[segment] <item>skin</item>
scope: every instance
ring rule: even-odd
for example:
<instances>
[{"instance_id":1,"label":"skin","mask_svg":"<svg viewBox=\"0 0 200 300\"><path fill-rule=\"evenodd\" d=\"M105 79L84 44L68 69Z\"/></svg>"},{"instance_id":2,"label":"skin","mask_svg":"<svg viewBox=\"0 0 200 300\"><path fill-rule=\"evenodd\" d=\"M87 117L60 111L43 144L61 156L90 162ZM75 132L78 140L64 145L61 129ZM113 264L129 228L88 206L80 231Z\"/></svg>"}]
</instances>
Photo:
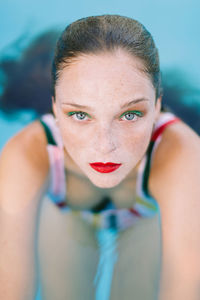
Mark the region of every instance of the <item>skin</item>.
<instances>
[{"instance_id":1,"label":"skin","mask_svg":"<svg viewBox=\"0 0 200 300\"><path fill-rule=\"evenodd\" d=\"M155 122L158 117L160 109L160 98L155 104L155 90L149 78L140 71L142 64L138 59L132 57L122 50L119 50L113 53L104 53L96 55L90 55L80 56L61 72L58 79L55 90L56 99L53 103L54 112L58 121L58 125L61 133L65 149L66 168L84 177L86 176L94 185L100 188L113 188L132 177L138 164L146 152ZM92 169L89 164L94 162L110 162L122 164L119 169L111 173L103 174ZM79 115L73 113L82 111L82 121ZM132 114L127 116L128 112Z\"/></svg>"},{"instance_id":2,"label":"skin","mask_svg":"<svg viewBox=\"0 0 200 300\"><path fill-rule=\"evenodd\" d=\"M80 176L87 177L91 183L97 187L107 189L122 189L124 183L133 178L139 164L148 146L154 124L160 113L160 98L155 102L155 91L149 78L141 72L142 66L141 62L119 49L114 53L108 53L79 57L70 65L62 71L56 86L56 98L53 106L65 147L66 167ZM188 222L192 225L186 228L183 217L178 218L176 222L174 218L174 210L178 216L180 212L189 211L188 198L196 207L200 192L196 178L200 176L200 153L199 138L189 129L179 124L174 126L175 134L165 138L156 152L150 175L149 183L150 191L160 205L162 221L162 243L163 247L162 260L162 270L160 284L160 299L167 299L190 298L197 299L199 286L200 274L196 265L198 258L197 254L200 249L200 239L193 240L194 230L200 237L200 222L196 222L195 211L191 210L195 219ZM113 173L107 174L100 174L91 169L88 162L107 162L122 163L121 167ZM142 111L142 117L137 117L133 120L124 119L126 109L133 111ZM149 99L132 105L124 110L119 109L126 103L141 98ZM85 113L83 120L78 120L76 111ZM174 185L180 175L180 168L186 176L182 175L183 180ZM186 260L192 261L190 267L185 265ZM88 107L83 109L77 108L75 104ZM187 140L188 134L190 138L189 147ZM188 281L188 274L192 275ZM181 286L185 286L182 291Z\"/></svg>"},{"instance_id":3,"label":"skin","mask_svg":"<svg viewBox=\"0 0 200 300\"><path fill-rule=\"evenodd\" d=\"M150 80L141 70L141 62L121 50L111 54L107 53L80 57L61 72L56 88L56 97L53 107L64 143L69 205L86 208L99 201L100 191L109 194L119 207L130 207L136 192L132 187L141 160L147 148L154 124L159 116L160 106L160 99L155 103L155 92ZM34 251L36 233L39 232L38 245L44 299L71 299L78 299L85 294L88 299L94 299L93 280L98 260L98 247L95 240L94 230L78 218L60 212L52 202L44 195L49 183L49 165L45 134L39 122L34 122L10 140L3 150L0 160L0 244L1 251L0 262L0 298L11 300L34 299L37 272ZM159 300L199 300L200 264L199 256L200 250L200 204L199 200L200 190L199 180L200 176L200 146L199 137L186 125L180 122L170 126L164 131L161 142L155 151L151 167L149 182L149 190L160 206L162 238L162 255ZM160 243L159 236L160 223L157 216L151 219L142 219L134 226L119 236L119 249L120 259L117 264L114 275L111 298L116 300L131 297L133 292L141 299L156 299L150 279L158 277L159 247ZM123 163L119 169L109 174L96 173L87 163L97 161ZM92 118L83 121L77 120L70 114L76 110L74 106L63 105L63 101L91 107L83 110ZM124 111L145 111L142 117L138 117L132 121L125 119ZM126 103L142 96L149 100L140 102L123 109L119 108Z\"/></svg>"}]
</instances>

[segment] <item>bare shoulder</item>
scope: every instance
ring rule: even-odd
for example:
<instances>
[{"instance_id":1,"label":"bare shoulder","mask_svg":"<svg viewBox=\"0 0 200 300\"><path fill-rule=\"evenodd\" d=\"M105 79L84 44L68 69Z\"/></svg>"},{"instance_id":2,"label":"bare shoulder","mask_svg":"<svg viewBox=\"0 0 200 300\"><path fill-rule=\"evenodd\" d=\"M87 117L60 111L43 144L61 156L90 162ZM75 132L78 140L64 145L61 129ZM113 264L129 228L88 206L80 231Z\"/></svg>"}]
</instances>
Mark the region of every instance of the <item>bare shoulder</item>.
<instances>
[{"instance_id":1,"label":"bare shoulder","mask_svg":"<svg viewBox=\"0 0 200 300\"><path fill-rule=\"evenodd\" d=\"M162 139L160 143L155 152L153 163L155 168L156 167L161 164L169 164L171 160L179 157L181 153L186 154L190 151L191 151L191 149L193 154L198 153L200 148L200 137L186 124L184 122L180 121L171 125L166 128L162 136ZM193 159L193 157L188 157L189 160Z\"/></svg>"},{"instance_id":2,"label":"bare shoulder","mask_svg":"<svg viewBox=\"0 0 200 300\"><path fill-rule=\"evenodd\" d=\"M19 164L18 161L19 159L23 159L33 165L36 170L39 163L41 170L46 167L46 164L48 161L46 149L46 138L42 127L37 120L26 127L10 139L6 144L1 154L1 164L9 163L6 161L12 161L13 164ZM23 165L20 166L23 167Z\"/></svg>"},{"instance_id":3,"label":"bare shoulder","mask_svg":"<svg viewBox=\"0 0 200 300\"><path fill-rule=\"evenodd\" d=\"M46 149L46 138L42 127L37 120L29 125L9 140L3 149L0 158L0 200L8 203L12 202L13 197L19 198L20 202L26 201L29 198L35 197L40 188L44 185L47 179L49 166L48 159L48 155Z\"/></svg>"},{"instance_id":4,"label":"bare shoulder","mask_svg":"<svg viewBox=\"0 0 200 300\"><path fill-rule=\"evenodd\" d=\"M149 183L149 188L153 195L158 195L158 197L162 198L160 194L166 189L169 190L169 185L174 179L174 184L171 186L175 188L176 184L175 184L178 180L186 183L190 180L194 179L193 177L200 175L200 137L186 124L181 121L171 125L165 129L160 143L155 151L153 159L152 164Z\"/></svg>"}]
</instances>

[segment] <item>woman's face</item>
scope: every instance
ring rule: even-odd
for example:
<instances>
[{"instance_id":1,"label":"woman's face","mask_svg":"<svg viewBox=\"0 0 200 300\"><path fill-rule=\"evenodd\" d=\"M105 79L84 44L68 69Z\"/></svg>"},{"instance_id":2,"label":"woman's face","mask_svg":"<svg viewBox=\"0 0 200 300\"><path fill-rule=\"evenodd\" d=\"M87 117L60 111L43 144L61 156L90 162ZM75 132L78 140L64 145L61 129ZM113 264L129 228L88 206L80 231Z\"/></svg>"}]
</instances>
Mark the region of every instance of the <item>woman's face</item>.
<instances>
[{"instance_id":1,"label":"woman's face","mask_svg":"<svg viewBox=\"0 0 200 300\"><path fill-rule=\"evenodd\" d=\"M131 56L123 50L119 50L114 53L104 53L93 55L85 55L79 57L61 71L57 82L55 94L56 100L53 106L54 112L57 118L64 145L66 155L66 159L73 170L89 178L94 185L101 188L110 188L114 187L131 175L135 168L146 152L150 139L154 123L159 115L160 107L160 100L155 105L155 90L148 76L140 71L143 64L138 59ZM104 168L94 169L90 164L95 162L121 164L114 170L107 168L111 171L107 173L101 173Z\"/></svg>"}]
</instances>

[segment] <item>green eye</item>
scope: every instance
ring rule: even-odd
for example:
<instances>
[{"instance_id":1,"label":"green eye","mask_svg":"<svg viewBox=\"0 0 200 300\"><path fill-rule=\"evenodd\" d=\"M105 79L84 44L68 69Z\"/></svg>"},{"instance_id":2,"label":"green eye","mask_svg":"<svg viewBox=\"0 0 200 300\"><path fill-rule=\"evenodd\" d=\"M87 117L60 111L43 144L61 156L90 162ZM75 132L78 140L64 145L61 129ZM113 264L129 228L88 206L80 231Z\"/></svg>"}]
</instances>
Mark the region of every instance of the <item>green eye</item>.
<instances>
[{"instance_id":1,"label":"green eye","mask_svg":"<svg viewBox=\"0 0 200 300\"><path fill-rule=\"evenodd\" d=\"M73 119L81 121L84 120L86 120L91 117L86 113L81 111L78 112L76 111L72 112L67 113L68 116L73 117Z\"/></svg>"},{"instance_id":2,"label":"green eye","mask_svg":"<svg viewBox=\"0 0 200 300\"><path fill-rule=\"evenodd\" d=\"M143 115L143 113L139 111L128 111L124 113L120 116L121 120L123 118L128 121L138 120L137 119L138 117L142 117Z\"/></svg>"}]
</instances>

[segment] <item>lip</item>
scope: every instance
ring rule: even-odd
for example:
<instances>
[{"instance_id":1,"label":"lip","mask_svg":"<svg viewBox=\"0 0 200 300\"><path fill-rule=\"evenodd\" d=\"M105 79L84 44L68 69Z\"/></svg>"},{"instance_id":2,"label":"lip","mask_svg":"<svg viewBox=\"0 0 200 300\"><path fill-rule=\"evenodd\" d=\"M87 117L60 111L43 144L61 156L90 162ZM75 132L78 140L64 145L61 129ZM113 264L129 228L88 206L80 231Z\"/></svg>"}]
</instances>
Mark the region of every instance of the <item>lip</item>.
<instances>
[{"instance_id":1,"label":"lip","mask_svg":"<svg viewBox=\"0 0 200 300\"><path fill-rule=\"evenodd\" d=\"M94 163L90 163L90 166L95 170L98 172L103 173L110 173L114 171L120 167L121 165L122 164L110 163L112 162L105 163L98 162Z\"/></svg>"}]
</instances>

